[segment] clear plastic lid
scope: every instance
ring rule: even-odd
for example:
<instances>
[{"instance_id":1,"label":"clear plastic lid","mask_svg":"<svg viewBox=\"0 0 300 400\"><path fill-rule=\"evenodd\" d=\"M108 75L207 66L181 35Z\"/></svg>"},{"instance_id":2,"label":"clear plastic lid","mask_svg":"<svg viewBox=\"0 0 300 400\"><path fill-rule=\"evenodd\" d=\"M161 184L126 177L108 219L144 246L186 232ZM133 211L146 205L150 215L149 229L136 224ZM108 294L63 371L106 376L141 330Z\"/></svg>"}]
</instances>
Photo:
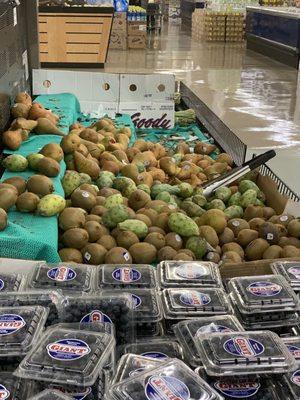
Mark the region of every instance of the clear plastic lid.
<instances>
[{"instance_id":1,"label":"clear plastic lid","mask_svg":"<svg viewBox=\"0 0 300 400\"><path fill-rule=\"evenodd\" d=\"M3 292L17 291L21 289L23 286L25 281L25 277L20 274L12 274L0 273L0 293Z\"/></svg>"},{"instance_id":2,"label":"clear plastic lid","mask_svg":"<svg viewBox=\"0 0 300 400\"><path fill-rule=\"evenodd\" d=\"M19 378L47 381L53 383L74 385L77 386L90 386L94 384L99 374L99 370L107 364L113 348L115 344L111 334L82 330L74 330L55 326L47 329L30 353L28 353L19 366L15 373Z\"/></svg>"},{"instance_id":3,"label":"clear plastic lid","mask_svg":"<svg viewBox=\"0 0 300 400\"><path fill-rule=\"evenodd\" d=\"M176 358L183 359L183 354L182 349L178 342L168 337L156 337L154 338L148 338L142 339L135 343L129 344L124 346L124 353L132 353L144 356L145 357L159 359Z\"/></svg>"},{"instance_id":4,"label":"clear plastic lid","mask_svg":"<svg viewBox=\"0 0 300 400\"><path fill-rule=\"evenodd\" d=\"M143 374L136 375L131 378L112 386L108 394L110 398L121 400L144 400L145 398L149 400L182 399L186 400L190 399L195 400L203 399L208 400L213 400L222 399L222 397L202 379L185 364L179 360L171 360L165 362L155 369L147 370Z\"/></svg>"},{"instance_id":5,"label":"clear plastic lid","mask_svg":"<svg viewBox=\"0 0 300 400\"><path fill-rule=\"evenodd\" d=\"M282 339L288 350L292 355L295 359L298 366L300 366L300 336L294 336L296 337L284 338Z\"/></svg>"},{"instance_id":6,"label":"clear plastic lid","mask_svg":"<svg viewBox=\"0 0 300 400\"><path fill-rule=\"evenodd\" d=\"M45 308L40 306L30 307L14 307L0 308L0 357L15 357L22 356L32 349L36 339L39 337L44 326L49 311Z\"/></svg>"},{"instance_id":7,"label":"clear plastic lid","mask_svg":"<svg viewBox=\"0 0 300 400\"><path fill-rule=\"evenodd\" d=\"M134 320L138 322L160 322L163 318L161 303L160 297L158 295L157 291L152 289L133 289L131 290L126 290L126 293L129 293L131 295L133 302Z\"/></svg>"},{"instance_id":8,"label":"clear plastic lid","mask_svg":"<svg viewBox=\"0 0 300 400\"><path fill-rule=\"evenodd\" d=\"M0 372L0 399L16 400L20 400L27 399L31 394L31 382L21 380L12 375L12 373L4 372Z\"/></svg>"},{"instance_id":9,"label":"clear plastic lid","mask_svg":"<svg viewBox=\"0 0 300 400\"><path fill-rule=\"evenodd\" d=\"M271 311L295 311L299 310L300 306L299 300L291 287L283 276L279 275L265 275L263 276L253 276L232 278L229 283L229 289L239 308L240 312L245 313L253 313Z\"/></svg>"},{"instance_id":10,"label":"clear plastic lid","mask_svg":"<svg viewBox=\"0 0 300 400\"><path fill-rule=\"evenodd\" d=\"M227 315L222 316L208 317L182 321L174 326L174 332L177 339L182 346L185 356L186 361L193 367L196 367L202 364L201 357L196 347L195 340L198 336L210 333L218 333L239 331L243 331L243 328L235 316Z\"/></svg>"},{"instance_id":11,"label":"clear plastic lid","mask_svg":"<svg viewBox=\"0 0 300 400\"><path fill-rule=\"evenodd\" d=\"M99 266L97 271L98 281L98 287L108 289L122 289L145 288L151 289L157 287L156 270L151 265L141 264L132 264L128 265L124 264L119 266L117 265L106 264Z\"/></svg>"},{"instance_id":12,"label":"clear plastic lid","mask_svg":"<svg viewBox=\"0 0 300 400\"><path fill-rule=\"evenodd\" d=\"M165 360L157 358L157 359L145 357L140 355L132 354L127 354L122 356L118 363L117 369L113 380L113 384L114 384L142 373L146 370L155 368L161 364Z\"/></svg>"},{"instance_id":13,"label":"clear plastic lid","mask_svg":"<svg viewBox=\"0 0 300 400\"><path fill-rule=\"evenodd\" d=\"M50 389L47 389L33 397L32 397L28 400L71 400L72 398L66 395L59 391Z\"/></svg>"},{"instance_id":14,"label":"clear plastic lid","mask_svg":"<svg viewBox=\"0 0 300 400\"><path fill-rule=\"evenodd\" d=\"M230 303L226 294L222 289L216 288L188 288L180 289L171 288L162 290L162 298L164 313L166 319L184 319L205 316L209 316L227 314L231 314L232 310Z\"/></svg>"},{"instance_id":15,"label":"clear plastic lid","mask_svg":"<svg viewBox=\"0 0 300 400\"><path fill-rule=\"evenodd\" d=\"M201 356L203 364L208 375L216 376L227 375L246 375L266 373L284 373L294 369L296 365L294 358L289 352L280 338L274 333L270 331L255 331L251 332L241 332L201 335L195 339L196 346Z\"/></svg>"},{"instance_id":16,"label":"clear plastic lid","mask_svg":"<svg viewBox=\"0 0 300 400\"><path fill-rule=\"evenodd\" d=\"M271 264L271 268L274 274L279 274L283 276L291 285L294 289L296 289L300 290L300 261L278 261Z\"/></svg>"},{"instance_id":17,"label":"clear plastic lid","mask_svg":"<svg viewBox=\"0 0 300 400\"><path fill-rule=\"evenodd\" d=\"M280 382L282 397L279 399L290 400L299 400L300 398L300 369L298 369L291 372L289 373L284 375L283 378Z\"/></svg>"},{"instance_id":18,"label":"clear plastic lid","mask_svg":"<svg viewBox=\"0 0 300 400\"><path fill-rule=\"evenodd\" d=\"M189 261L162 261L158 267L158 273L161 287L218 287L222 288L223 287L218 265L212 262L196 261L193 262Z\"/></svg>"},{"instance_id":19,"label":"clear plastic lid","mask_svg":"<svg viewBox=\"0 0 300 400\"><path fill-rule=\"evenodd\" d=\"M29 282L29 287L36 289L60 289L64 291L75 292L73 291L82 292L88 292L92 290L93 276L94 267L82 264L73 264L63 263L53 264L41 263L36 266Z\"/></svg>"},{"instance_id":20,"label":"clear plastic lid","mask_svg":"<svg viewBox=\"0 0 300 400\"><path fill-rule=\"evenodd\" d=\"M94 295L76 296L66 296L63 310L59 318L66 323L83 323L102 322L114 325L116 333L117 344L122 344L134 341L135 335L133 309L134 303L132 297L129 293L118 291L103 291Z\"/></svg>"}]
</instances>

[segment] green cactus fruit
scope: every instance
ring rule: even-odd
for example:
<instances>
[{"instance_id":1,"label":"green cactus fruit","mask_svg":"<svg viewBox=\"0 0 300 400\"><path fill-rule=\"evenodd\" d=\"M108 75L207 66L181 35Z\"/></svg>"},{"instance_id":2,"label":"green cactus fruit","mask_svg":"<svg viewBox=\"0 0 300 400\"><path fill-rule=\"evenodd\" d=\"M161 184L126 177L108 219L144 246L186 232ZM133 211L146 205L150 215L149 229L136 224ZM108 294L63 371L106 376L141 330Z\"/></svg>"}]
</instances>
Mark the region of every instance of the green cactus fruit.
<instances>
[{"instance_id":1,"label":"green cactus fruit","mask_svg":"<svg viewBox=\"0 0 300 400\"><path fill-rule=\"evenodd\" d=\"M139 239L142 239L146 237L148 233L148 227L143 221L131 219L128 219L118 224L118 228L124 231L130 231L136 234Z\"/></svg>"},{"instance_id":2,"label":"green cactus fruit","mask_svg":"<svg viewBox=\"0 0 300 400\"><path fill-rule=\"evenodd\" d=\"M43 158L44 158L44 155L39 153L31 153L26 157L28 162L28 167L32 170L37 170L37 165L39 161Z\"/></svg>"},{"instance_id":3,"label":"green cactus fruit","mask_svg":"<svg viewBox=\"0 0 300 400\"><path fill-rule=\"evenodd\" d=\"M240 205L240 201L242 194L239 192L237 192L231 196L228 202L228 206L238 205L238 206Z\"/></svg>"},{"instance_id":4,"label":"green cactus fruit","mask_svg":"<svg viewBox=\"0 0 300 400\"><path fill-rule=\"evenodd\" d=\"M197 260L202 260L205 255L207 251L207 244L206 240L198 236L192 236L191 238L190 236L186 243L186 249L187 249L193 252Z\"/></svg>"},{"instance_id":5,"label":"green cactus fruit","mask_svg":"<svg viewBox=\"0 0 300 400\"><path fill-rule=\"evenodd\" d=\"M235 218L242 218L243 216L243 209L241 206L235 205L233 205L228 207L224 210L224 214L230 219Z\"/></svg>"},{"instance_id":6,"label":"green cactus fruit","mask_svg":"<svg viewBox=\"0 0 300 400\"><path fill-rule=\"evenodd\" d=\"M126 177L117 177L116 179L115 177L113 184L113 188L118 190L121 192L122 192L129 186L135 186L135 182L130 178Z\"/></svg>"},{"instance_id":7,"label":"green cactus fruit","mask_svg":"<svg viewBox=\"0 0 300 400\"><path fill-rule=\"evenodd\" d=\"M197 224L191 218L184 214L179 212L174 212L169 216L168 223L170 230L180 235L181 236L187 237L199 235L199 229Z\"/></svg>"},{"instance_id":8,"label":"green cactus fruit","mask_svg":"<svg viewBox=\"0 0 300 400\"><path fill-rule=\"evenodd\" d=\"M102 216L102 221L105 226L109 228L114 228L116 227L118 223L122 222L127 219L128 219L132 216L129 210L129 208L124 205L117 205L106 211Z\"/></svg>"},{"instance_id":9,"label":"green cactus fruit","mask_svg":"<svg viewBox=\"0 0 300 400\"><path fill-rule=\"evenodd\" d=\"M151 191L149 186L145 184L139 184L137 187L137 189L141 190L148 194L149 196L151 192Z\"/></svg>"},{"instance_id":10,"label":"green cactus fruit","mask_svg":"<svg viewBox=\"0 0 300 400\"><path fill-rule=\"evenodd\" d=\"M28 165L28 162L26 158L21 155L17 154L12 154L14 155L10 155L4 159L3 164L5 168L12 172L21 172L27 169Z\"/></svg>"},{"instance_id":11,"label":"green cactus fruit","mask_svg":"<svg viewBox=\"0 0 300 400\"><path fill-rule=\"evenodd\" d=\"M161 200L167 203L170 203L172 199L171 194L169 192L165 191L159 193L158 194L155 198L155 200Z\"/></svg>"},{"instance_id":12,"label":"green cactus fruit","mask_svg":"<svg viewBox=\"0 0 300 400\"><path fill-rule=\"evenodd\" d=\"M192 196L192 201L196 204L201 207L205 206L207 204L207 200L206 197L200 194L199 194Z\"/></svg>"},{"instance_id":13,"label":"green cactus fruit","mask_svg":"<svg viewBox=\"0 0 300 400\"><path fill-rule=\"evenodd\" d=\"M189 200L183 200L181 204L181 209L185 211L190 217L199 217L205 213L206 211L196 204Z\"/></svg>"},{"instance_id":14,"label":"green cactus fruit","mask_svg":"<svg viewBox=\"0 0 300 400\"><path fill-rule=\"evenodd\" d=\"M182 198L187 198L192 196L193 194L194 189L193 188L189 183L184 182L178 185L177 186L179 190L179 192L178 196Z\"/></svg>"},{"instance_id":15,"label":"green cactus fruit","mask_svg":"<svg viewBox=\"0 0 300 400\"><path fill-rule=\"evenodd\" d=\"M92 181L91 177L88 174L84 173L80 173L81 180L80 185L83 184L88 183L86 184L90 184Z\"/></svg>"},{"instance_id":16,"label":"green cactus fruit","mask_svg":"<svg viewBox=\"0 0 300 400\"><path fill-rule=\"evenodd\" d=\"M81 182L81 177L79 173L75 171L69 170L67 170L64 176L61 181L63 189L64 189L65 196L66 198L70 196L73 192L74 190L80 186Z\"/></svg>"},{"instance_id":17,"label":"green cactus fruit","mask_svg":"<svg viewBox=\"0 0 300 400\"><path fill-rule=\"evenodd\" d=\"M173 186L168 184L154 184L151 189L151 197L154 198L161 192L167 191L168 192L171 194L176 195L180 192L179 188L177 186Z\"/></svg>"},{"instance_id":18,"label":"green cactus fruit","mask_svg":"<svg viewBox=\"0 0 300 400\"><path fill-rule=\"evenodd\" d=\"M112 195L107 197L105 201L104 206L105 208L110 209L118 205L122 205L123 203L123 196L120 194L114 194Z\"/></svg>"},{"instance_id":19,"label":"green cactus fruit","mask_svg":"<svg viewBox=\"0 0 300 400\"><path fill-rule=\"evenodd\" d=\"M219 199L215 199L211 201L207 204L206 208L209 209L219 209L223 211L224 211L226 207L223 201Z\"/></svg>"},{"instance_id":20,"label":"green cactus fruit","mask_svg":"<svg viewBox=\"0 0 300 400\"><path fill-rule=\"evenodd\" d=\"M250 205L253 204L255 204L257 199L257 194L256 190L252 189L250 189L246 191L242 194L240 201L240 205L245 208Z\"/></svg>"},{"instance_id":21,"label":"green cactus fruit","mask_svg":"<svg viewBox=\"0 0 300 400\"><path fill-rule=\"evenodd\" d=\"M245 179L246 180L242 180L239 184L239 192L243 193L242 194L248 190L251 189L255 190L257 193L257 195L260 191L260 190L256 184L253 181Z\"/></svg>"},{"instance_id":22,"label":"green cactus fruit","mask_svg":"<svg viewBox=\"0 0 300 400\"><path fill-rule=\"evenodd\" d=\"M38 214L43 216L50 217L58 214L63 211L66 205L66 202L64 198L58 195L52 194L50 194L43 197L42 197L37 206L37 212Z\"/></svg>"},{"instance_id":23,"label":"green cactus fruit","mask_svg":"<svg viewBox=\"0 0 300 400\"><path fill-rule=\"evenodd\" d=\"M215 197L218 199L224 201L222 202L227 202L230 198L232 194L230 189L227 187L219 187L215 192Z\"/></svg>"}]
</instances>

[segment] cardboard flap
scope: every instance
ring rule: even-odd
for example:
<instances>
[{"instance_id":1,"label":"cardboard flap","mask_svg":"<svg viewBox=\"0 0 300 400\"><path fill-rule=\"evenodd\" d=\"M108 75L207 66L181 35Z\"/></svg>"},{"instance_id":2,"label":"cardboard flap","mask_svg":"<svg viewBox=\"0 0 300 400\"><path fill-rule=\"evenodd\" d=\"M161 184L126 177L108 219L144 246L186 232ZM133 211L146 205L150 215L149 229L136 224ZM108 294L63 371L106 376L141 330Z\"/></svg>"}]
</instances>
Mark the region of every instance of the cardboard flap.
<instances>
[{"instance_id":1,"label":"cardboard flap","mask_svg":"<svg viewBox=\"0 0 300 400\"><path fill-rule=\"evenodd\" d=\"M264 193L266 197L266 201L268 205L274 209L278 215L282 214L284 212L287 202L288 198L282 195L278 192L277 185L272 178L268 176L258 175L257 182L257 184L259 187Z\"/></svg>"}]
</instances>

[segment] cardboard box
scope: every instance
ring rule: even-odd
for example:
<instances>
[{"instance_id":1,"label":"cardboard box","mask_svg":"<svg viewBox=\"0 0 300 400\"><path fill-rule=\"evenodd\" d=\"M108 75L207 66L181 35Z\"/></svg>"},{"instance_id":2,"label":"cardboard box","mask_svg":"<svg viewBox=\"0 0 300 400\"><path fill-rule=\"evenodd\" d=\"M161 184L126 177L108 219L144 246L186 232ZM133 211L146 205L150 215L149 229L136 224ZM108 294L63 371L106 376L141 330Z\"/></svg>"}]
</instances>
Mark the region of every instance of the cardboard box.
<instances>
[{"instance_id":1,"label":"cardboard box","mask_svg":"<svg viewBox=\"0 0 300 400\"><path fill-rule=\"evenodd\" d=\"M126 12L116 12L114 15L112 27L112 31L127 31L127 16Z\"/></svg>"},{"instance_id":2,"label":"cardboard box","mask_svg":"<svg viewBox=\"0 0 300 400\"><path fill-rule=\"evenodd\" d=\"M126 50L127 48L127 37L125 33L121 31L112 31L110 38L110 40L109 49Z\"/></svg>"},{"instance_id":3,"label":"cardboard box","mask_svg":"<svg viewBox=\"0 0 300 400\"><path fill-rule=\"evenodd\" d=\"M128 35L142 36L146 36L147 34L147 25L145 22L139 21L129 21L128 24Z\"/></svg>"},{"instance_id":4,"label":"cardboard box","mask_svg":"<svg viewBox=\"0 0 300 400\"><path fill-rule=\"evenodd\" d=\"M146 36L136 35L129 35L127 41L129 50L130 49L146 49Z\"/></svg>"}]
</instances>

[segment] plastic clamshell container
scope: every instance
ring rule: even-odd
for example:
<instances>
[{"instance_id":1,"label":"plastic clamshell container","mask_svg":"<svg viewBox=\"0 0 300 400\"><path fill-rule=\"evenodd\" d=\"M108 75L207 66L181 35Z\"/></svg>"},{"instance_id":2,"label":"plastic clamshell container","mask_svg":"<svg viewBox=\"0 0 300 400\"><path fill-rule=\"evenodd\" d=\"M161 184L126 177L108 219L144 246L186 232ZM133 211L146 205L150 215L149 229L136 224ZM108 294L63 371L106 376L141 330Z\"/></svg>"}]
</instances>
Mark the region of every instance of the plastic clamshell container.
<instances>
[{"instance_id":1,"label":"plastic clamshell container","mask_svg":"<svg viewBox=\"0 0 300 400\"><path fill-rule=\"evenodd\" d=\"M300 261L278 261L271 264L271 268L273 273L282 275L290 284L294 290L299 291L300 291Z\"/></svg>"},{"instance_id":2,"label":"plastic clamshell container","mask_svg":"<svg viewBox=\"0 0 300 400\"><path fill-rule=\"evenodd\" d=\"M183 354L182 349L178 342L169 337L156 337L152 338L139 339L138 342L130 344L124 346L123 353L132 353L144 356L145 357L159 359L176 358L183 359Z\"/></svg>"},{"instance_id":3,"label":"plastic clamshell container","mask_svg":"<svg viewBox=\"0 0 300 400\"><path fill-rule=\"evenodd\" d=\"M72 398L66 395L59 391L55 390L47 389L33 397L32 397L28 400L71 400Z\"/></svg>"},{"instance_id":4,"label":"plastic clamshell container","mask_svg":"<svg viewBox=\"0 0 300 400\"><path fill-rule=\"evenodd\" d=\"M74 264L62 263L54 264L40 263L35 268L31 278L28 283L29 287L35 289L50 289L54 290L59 289L65 292L70 291L72 294L74 291L81 292L90 292L93 288L92 283L94 280L93 276L94 268L90 266L81 264Z\"/></svg>"},{"instance_id":5,"label":"plastic clamshell container","mask_svg":"<svg viewBox=\"0 0 300 400\"><path fill-rule=\"evenodd\" d=\"M26 278L20 274L12 274L0 273L0 294L1 292L5 292L16 291L21 290L24 285Z\"/></svg>"},{"instance_id":6,"label":"plastic clamshell container","mask_svg":"<svg viewBox=\"0 0 300 400\"><path fill-rule=\"evenodd\" d=\"M46 326L57 324L59 321L59 316L64 300L61 290L56 291L50 290L29 290L25 292L6 292L0 293L0 307L12 307L33 306L38 305L49 308L49 312L48 317L46 322Z\"/></svg>"},{"instance_id":7,"label":"plastic clamshell container","mask_svg":"<svg viewBox=\"0 0 300 400\"><path fill-rule=\"evenodd\" d=\"M1 399L15 400L20 400L27 399L31 394L31 383L27 381L16 378L12 373L6 372L0 372L0 389Z\"/></svg>"},{"instance_id":8,"label":"plastic clamshell container","mask_svg":"<svg viewBox=\"0 0 300 400\"><path fill-rule=\"evenodd\" d=\"M281 387L281 391L282 397L281 395L280 400L299 400L300 398L300 369L299 369L294 370L294 371L284 375L282 379L279 382L279 386Z\"/></svg>"},{"instance_id":9,"label":"plastic clamshell container","mask_svg":"<svg viewBox=\"0 0 300 400\"><path fill-rule=\"evenodd\" d=\"M282 338L283 342L286 346L288 350L296 360L297 366L300 366L300 336L294 336L296 337ZM300 385L300 380L299 383Z\"/></svg>"},{"instance_id":10,"label":"plastic clamshell container","mask_svg":"<svg viewBox=\"0 0 300 400\"><path fill-rule=\"evenodd\" d=\"M92 331L76 330L55 326L47 329L30 353L23 359L15 373L19 378L50 382L53 384L81 386L92 386L96 381L99 374L99 370L107 365L115 344L113 337L107 333L97 333Z\"/></svg>"},{"instance_id":11,"label":"plastic clamshell container","mask_svg":"<svg viewBox=\"0 0 300 400\"><path fill-rule=\"evenodd\" d=\"M157 283L156 270L151 265L143 264L124 264L120 265L104 264L98 267L97 271L98 281L98 285L97 285L99 289L122 289L145 288L152 289L157 287Z\"/></svg>"},{"instance_id":12,"label":"plastic clamshell container","mask_svg":"<svg viewBox=\"0 0 300 400\"><path fill-rule=\"evenodd\" d=\"M140 355L132 354L124 354L120 359L118 363L117 369L112 383L114 384L142 373L146 370L152 369L158 367L164 360L145 357Z\"/></svg>"},{"instance_id":13,"label":"plastic clamshell container","mask_svg":"<svg viewBox=\"0 0 300 400\"><path fill-rule=\"evenodd\" d=\"M134 341L135 333L133 310L134 301L129 293L118 291L101 291L100 293L94 294L89 294L82 296L65 296L64 305L60 320L66 323L90 323L94 322L101 323L101 322L113 325L115 327L117 343L122 344Z\"/></svg>"},{"instance_id":14,"label":"plastic clamshell container","mask_svg":"<svg viewBox=\"0 0 300 400\"><path fill-rule=\"evenodd\" d=\"M195 368L202 364L201 357L197 349L195 342L195 338L202 335L210 333L232 332L237 331L243 331L243 327L235 316L227 315L223 315L225 316L208 317L189 320L182 321L175 325L173 328L176 338L183 348L185 359L189 365Z\"/></svg>"},{"instance_id":15,"label":"plastic clamshell container","mask_svg":"<svg viewBox=\"0 0 300 400\"><path fill-rule=\"evenodd\" d=\"M0 308L0 361L1 363L1 358L20 357L28 353L33 347L37 338L39 337L44 327L47 318L48 312L46 308L39 306L30 306L26 307L14 307Z\"/></svg>"},{"instance_id":16,"label":"plastic clamshell container","mask_svg":"<svg viewBox=\"0 0 300 400\"><path fill-rule=\"evenodd\" d=\"M223 287L218 265L212 262L196 261L193 262L189 261L162 261L158 267L158 272L161 288L174 287Z\"/></svg>"},{"instance_id":17,"label":"plastic clamshell container","mask_svg":"<svg viewBox=\"0 0 300 400\"><path fill-rule=\"evenodd\" d=\"M203 364L208 375L214 376L241 375L263 374L274 373L284 373L295 369L296 365L294 358L290 353L280 338L274 333L270 331L255 331L251 332L241 332L201 335L195 339L197 349L201 356Z\"/></svg>"},{"instance_id":18,"label":"plastic clamshell container","mask_svg":"<svg viewBox=\"0 0 300 400\"><path fill-rule=\"evenodd\" d=\"M108 394L109 399L122 400L144 400L145 398L149 400L154 399L196 399L215 400L223 398L201 378L180 360L171 360L165 362L155 369L147 370L143 373L121 382L113 385Z\"/></svg>"},{"instance_id":19,"label":"plastic clamshell container","mask_svg":"<svg viewBox=\"0 0 300 400\"><path fill-rule=\"evenodd\" d=\"M300 307L299 299L289 284L283 276L279 275L264 275L262 276L253 276L232 278L228 284L229 290L237 304L239 309L243 314L248 313L263 313L267 311L298 311Z\"/></svg>"},{"instance_id":20,"label":"plastic clamshell container","mask_svg":"<svg viewBox=\"0 0 300 400\"><path fill-rule=\"evenodd\" d=\"M222 289L216 288L186 288L180 289L171 288L162 290L162 300L165 319L186 319L204 316L208 316L230 314L232 313L232 307L226 294Z\"/></svg>"}]
</instances>

